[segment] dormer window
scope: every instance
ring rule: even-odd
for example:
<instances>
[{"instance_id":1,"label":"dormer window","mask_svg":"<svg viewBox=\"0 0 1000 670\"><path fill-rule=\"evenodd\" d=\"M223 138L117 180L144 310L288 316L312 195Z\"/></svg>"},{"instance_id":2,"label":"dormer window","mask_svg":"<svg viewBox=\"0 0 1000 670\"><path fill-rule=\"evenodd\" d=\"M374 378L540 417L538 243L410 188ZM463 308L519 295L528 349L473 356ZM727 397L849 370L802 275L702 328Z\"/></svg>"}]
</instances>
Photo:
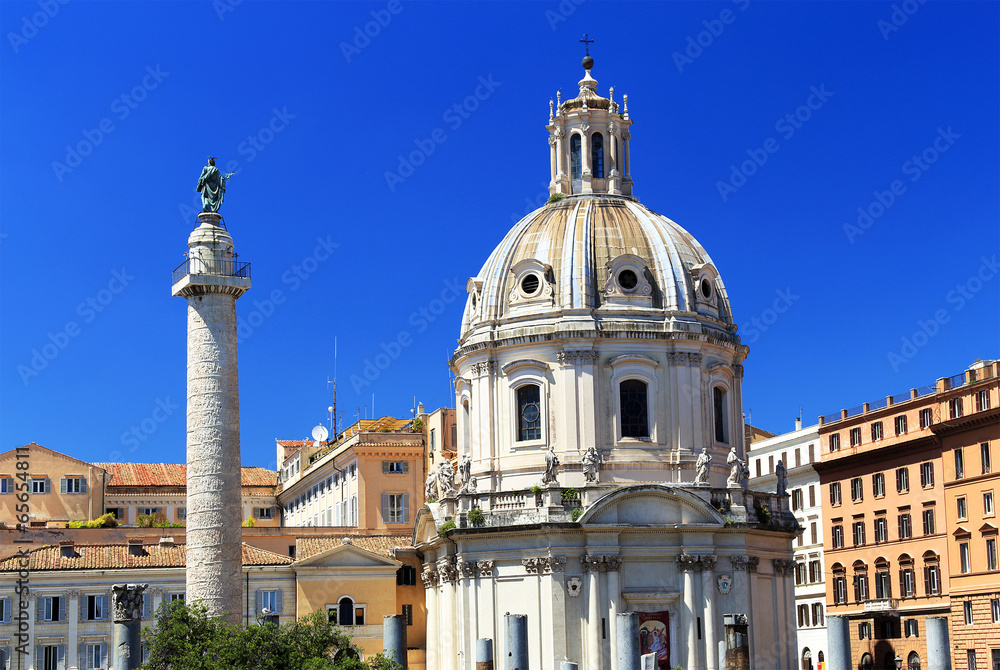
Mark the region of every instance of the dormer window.
<instances>
[{"instance_id":1,"label":"dormer window","mask_svg":"<svg viewBox=\"0 0 1000 670\"><path fill-rule=\"evenodd\" d=\"M719 318L723 318L719 311L718 292L716 284L718 273L712 265L702 264L692 267L690 271L693 285L694 298L693 311Z\"/></svg>"},{"instance_id":2,"label":"dormer window","mask_svg":"<svg viewBox=\"0 0 1000 670\"><path fill-rule=\"evenodd\" d=\"M623 305L641 307L653 307L653 287L645 261L640 257L629 254L624 254L608 262L607 266L609 275L603 291L605 305Z\"/></svg>"},{"instance_id":3,"label":"dormer window","mask_svg":"<svg viewBox=\"0 0 1000 670\"><path fill-rule=\"evenodd\" d=\"M594 133L591 137L591 146L592 170L594 178L604 178L604 147L603 136L599 133Z\"/></svg>"},{"instance_id":4,"label":"dormer window","mask_svg":"<svg viewBox=\"0 0 1000 670\"><path fill-rule=\"evenodd\" d=\"M534 297L538 292L540 285L540 281L538 275L534 273L529 273L524 276L521 281L521 290L525 297Z\"/></svg>"},{"instance_id":5,"label":"dormer window","mask_svg":"<svg viewBox=\"0 0 1000 670\"><path fill-rule=\"evenodd\" d=\"M511 271L513 278L513 287L509 292L510 314L515 315L521 313L530 313L540 311L540 308L549 308L555 304L555 293L553 284L552 267L533 259L525 259L512 266Z\"/></svg>"}]
</instances>

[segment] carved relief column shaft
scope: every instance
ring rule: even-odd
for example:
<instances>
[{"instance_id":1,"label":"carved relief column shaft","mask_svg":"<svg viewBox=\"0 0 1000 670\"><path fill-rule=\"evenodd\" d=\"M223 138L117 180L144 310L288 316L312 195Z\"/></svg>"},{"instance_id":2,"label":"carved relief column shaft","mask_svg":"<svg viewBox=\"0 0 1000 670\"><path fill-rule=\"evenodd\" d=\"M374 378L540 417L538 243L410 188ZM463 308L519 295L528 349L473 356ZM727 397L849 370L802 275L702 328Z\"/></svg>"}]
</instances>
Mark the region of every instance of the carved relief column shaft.
<instances>
[{"instance_id":1,"label":"carved relief column shaft","mask_svg":"<svg viewBox=\"0 0 1000 670\"><path fill-rule=\"evenodd\" d=\"M716 556L701 556L703 569L702 576L702 607L704 627L705 655L705 666L707 670L718 670L718 647L715 630L715 602L714 573L713 569L716 562Z\"/></svg>"},{"instance_id":2,"label":"carved relief column shaft","mask_svg":"<svg viewBox=\"0 0 1000 670\"><path fill-rule=\"evenodd\" d=\"M113 645L113 667L120 670L136 670L141 665L142 659L140 634L142 614L142 594L149 584L114 584L112 588Z\"/></svg>"}]
</instances>

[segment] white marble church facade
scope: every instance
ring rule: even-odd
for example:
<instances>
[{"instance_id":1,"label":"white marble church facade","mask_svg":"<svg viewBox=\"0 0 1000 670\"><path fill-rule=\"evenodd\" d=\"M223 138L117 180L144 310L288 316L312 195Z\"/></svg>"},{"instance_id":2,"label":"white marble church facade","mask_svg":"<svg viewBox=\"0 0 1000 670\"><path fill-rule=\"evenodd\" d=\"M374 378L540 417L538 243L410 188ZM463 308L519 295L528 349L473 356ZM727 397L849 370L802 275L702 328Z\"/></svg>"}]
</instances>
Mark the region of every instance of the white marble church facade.
<instances>
[{"instance_id":1,"label":"white marble church facade","mask_svg":"<svg viewBox=\"0 0 1000 670\"><path fill-rule=\"evenodd\" d=\"M618 670L615 646L617 613L640 612L642 650L658 652L660 667L690 670L794 670L796 663L792 548L796 527L785 496L746 490L741 389L745 345L740 344L724 285L709 255L687 231L632 199L628 109L598 95L587 62L578 97L552 106L549 120L552 200L517 223L468 285L469 297L452 366L456 374L459 444L458 482L450 482L450 470L427 485L430 502L417 516L414 543L423 556L427 611L427 670L473 670L477 638L494 639L496 664L504 663L504 613L528 615L529 667L548 670L569 659L587 670Z\"/></svg>"}]
</instances>

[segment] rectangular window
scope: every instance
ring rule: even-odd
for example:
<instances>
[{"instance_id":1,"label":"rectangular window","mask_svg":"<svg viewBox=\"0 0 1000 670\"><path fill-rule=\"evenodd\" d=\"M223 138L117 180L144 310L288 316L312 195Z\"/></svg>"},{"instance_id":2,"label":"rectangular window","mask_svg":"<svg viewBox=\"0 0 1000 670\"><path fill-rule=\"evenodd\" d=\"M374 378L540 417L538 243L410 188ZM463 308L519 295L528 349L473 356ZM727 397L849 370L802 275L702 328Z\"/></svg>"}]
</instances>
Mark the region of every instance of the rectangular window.
<instances>
[{"instance_id":1,"label":"rectangular window","mask_svg":"<svg viewBox=\"0 0 1000 670\"><path fill-rule=\"evenodd\" d=\"M970 572L970 554L969 545L966 541L959 544L960 554L960 559L961 573L966 574Z\"/></svg>"},{"instance_id":2,"label":"rectangular window","mask_svg":"<svg viewBox=\"0 0 1000 670\"><path fill-rule=\"evenodd\" d=\"M905 637L918 637L918 619L908 619L904 621Z\"/></svg>"},{"instance_id":3,"label":"rectangular window","mask_svg":"<svg viewBox=\"0 0 1000 670\"><path fill-rule=\"evenodd\" d=\"M974 621L973 612L973 604L971 600L967 600L963 602L964 616L964 623L967 625L973 625Z\"/></svg>"},{"instance_id":4,"label":"rectangular window","mask_svg":"<svg viewBox=\"0 0 1000 670\"><path fill-rule=\"evenodd\" d=\"M154 516L160 509L156 507L147 507L145 508L138 508L138 514L141 515Z\"/></svg>"},{"instance_id":5,"label":"rectangular window","mask_svg":"<svg viewBox=\"0 0 1000 670\"><path fill-rule=\"evenodd\" d=\"M383 517L383 522L389 524L406 523L410 523L409 498L409 494L398 494L382 493Z\"/></svg>"},{"instance_id":6,"label":"rectangular window","mask_svg":"<svg viewBox=\"0 0 1000 670\"><path fill-rule=\"evenodd\" d=\"M956 499L957 507L957 517L960 521L967 518L967 512L966 499L964 496Z\"/></svg>"},{"instance_id":7,"label":"rectangular window","mask_svg":"<svg viewBox=\"0 0 1000 670\"><path fill-rule=\"evenodd\" d=\"M182 521L186 520L187 516L187 512L186 507L176 507L176 517L178 521Z\"/></svg>"},{"instance_id":8,"label":"rectangular window","mask_svg":"<svg viewBox=\"0 0 1000 670\"><path fill-rule=\"evenodd\" d=\"M408 473L408 461L382 461L382 470L384 474L404 474Z\"/></svg>"},{"instance_id":9,"label":"rectangular window","mask_svg":"<svg viewBox=\"0 0 1000 670\"><path fill-rule=\"evenodd\" d=\"M809 507L815 507L816 503L816 499L814 485L810 484L808 489L809 499Z\"/></svg>"},{"instance_id":10,"label":"rectangular window","mask_svg":"<svg viewBox=\"0 0 1000 670\"><path fill-rule=\"evenodd\" d=\"M934 483L933 463L928 462L920 464L921 487L926 488L933 487Z\"/></svg>"},{"instance_id":11,"label":"rectangular window","mask_svg":"<svg viewBox=\"0 0 1000 670\"><path fill-rule=\"evenodd\" d=\"M861 622L858 629L859 633L859 639L872 639L871 626L871 622Z\"/></svg>"},{"instance_id":12,"label":"rectangular window","mask_svg":"<svg viewBox=\"0 0 1000 670\"><path fill-rule=\"evenodd\" d=\"M855 447L860 445L862 441L861 436L861 427L856 427L851 429L850 434L850 446Z\"/></svg>"},{"instance_id":13,"label":"rectangular window","mask_svg":"<svg viewBox=\"0 0 1000 670\"><path fill-rule=\"evenodd\" d=\"M45 596L41 598L40 617L42 621L51 622L58 622L66 620L66 602L63 597L55 596Z\"/></svg>"},{"instance_id":14,"label":"rectangular window","mask_svg":"<svg viewBox=\"0 0 1000 670\"><path fill-rule=\"evenodd\" d=\"M818 539L817 535L818 531L817 524L816 522L811 522L810 527L810 534L811 544L818 544Z\"/></svg>"},{"instance_id":15,"label":"rectangular window","mask_svg":"<svg viewBox=\"0 0 1000 670\"><path fill-rule=\"evenodd\" d=\"M888 541L887 524L885 517L876 517L874 521L874 539L876 543L883 543Z\"/></svg>"},{"instance_id":16,"label":"rectangular window","mask_svg":"<svg viewBox=\"0 0 1000 670\"><path fill-rule=\"evenodd\" d=\"M823 611L821 603L814 603L812 606L813 621L813 625L818 626L823 626Z\"/></svg>"},{"instance_id":17,"label":"rectangular window","mask_svg":"<svg viewBox=\"0 0 1000 670\"><path fill-rule=\"evenodd\" d=\"M858 521L853 523L853 540L854 546L863 546L865 543L865 526L863 521Z\"/></svg>"},{"instance_id":18,"label":"rectangular window","mask_svg":"<svg viewBox=\"0 0 1000 670\"><path fill-rule=\"evenodd\" d=\"M907 539L911 537L912 533L911 520L910 512L900 513L898 519L898 525L899 539Z\"/></svg>"},{"instance_id":19,"label":"rectangular window","mask_svg":"<svg viewBox=\"0 0 1000 670\"><path fill-rule=\"evenodd\" d=\"M108 596L104 595L89 595L84 597L84 603L86 620L102 620L108 618Z\"/></svg>"},{"instance_id":20,"label":"rectangular window","mask_svg":"<svg viewBox=\"0 0 1000 670\"><path fill-rule=\"evenodd\" d=\"M762 477L761 461L759 458L755 460L756 477Z\"/></svg>"},{"instance_id":21,"label":"rectangular window","mask_svg":"<svg viewBox=\"0 0 1000 670\"><path fill-rule=\"evenodd\" d=\"M976 395L976 411L979 412L990 409L990 401L988 388L977 392Z\"/></svg>"},{"instance_id":22,"label":"rectangular window","mask_svg":"<svg viewBox=\"0 0 1000 670\"><path fill-rule=\"evenodd\" d=\"M919 415L920 428L923 429L929 428L932 422L932 413L930 408L927 408L920 410Z\"/></svg>"},{"instance_id":23,"label":"rectangular window","mask_svg":"<svg viewBox=\"0 0 1000 670\"><path fill-rule=\"evenodd\" d=\"M964 478L964 457L962 448L957 448L954 453L955 457L955 478L960 479Z\"/></svg>"},{"instance_id":24,"label":"rectangular window","mask_svg":"<svg viewBox=\"0 0 1000 670\"><path fill-rule=\"evenodd\" d=\"M830 435L829 442L829 451L834 452L839 451L840 447L840 441L838 432Z\"/></svg>"},{"instance_id":25,"label":"rectangular window","mask_svg":"<svg viewBox=\"0 0 1000 670\"><path fill-rule=\"evenodd\" d=\"M87 494L87 479L84 477L70 477L60 479L60 493L65 494Z\"/></svg>"},{"instance_id":26,"label":"rectangular window","mask_svg":"<svg viewBox=\"0 0 1000 670\"><path fill-rule=\"evenodd\" d=\"M814 453L815 449L814 448L814 444L809 444L808 447L808 459L809 463L813 463L815 458Z\"/></svg>"},{"instance_id":27,"label":"rectangular window","mask_svg":"<svg viewBox=\"0 0 1000 670\"><path fill-rule=\"evenodd\" d=\"M857 502L863 500L863 487L862 478L856 477L851 480L851 493L852 501Z\"/></svg>"},{"instance_id":28,"label":"rectangular window","mask_svg":"<svg viewBox=\"0 0 1000 670\"><path fill-rule=\"evenodd\" d=\"M800 562L796 563L795 574L795 586L801 585L806 583L806 565Z\"/></svg>"},{"instance_id":29,"label":"rectangular window","mask_svg":"<svg viewBox=\"0 0 1000 670\"><path fill-rule=\"evenodd\" d=\"M516 394L518 413L518 441L541 440L540 387L536 384L527 384L516 389Z\"/></svg>"},{"instance_id":30,"label":"rectangular window","mask_svg":"<svg viewBox=\"0 0 1000 670\"><path fill-rule=\"evenodd\" d=\"M12 494L15 492L14 483L14 478L6 475L0 475L0 495L5 494Z\"/></svg>"},{"instance_id":31,"label":"rectangular window","mask_svg":"<svg viewBox=\"0 0 1000 670\"><path fill-rule=\"evenodd\" d=\"M102 653L103 644L99 643L97 644L86 644L86 666L87 670L94 669L104 668L104 659Z\"/></svg>"},{"instance_id":32,"label":"rectangular window","mask_svg":"<svg viewBox=\"0 0 1000 670\"><path fill-rule=\"evenodd\" d=\"M847 602L846 593L846 578L842 576L835 577L833 583L834 589L834 604L842 604Z\"/></svg>"},{"instance_id":33,"label":"rectangular window","mask_svg":"<svg viewBox=\"0 0 1000 670\"><path fill-rule=\"evenodd\" d=\"M872 441L875 441L883 439L883 423L880 421L871 423L871 437Z\"/></svg>"},{"instance_id":34,"label":"rectangular window","mask_svg":"<svg viewBox=\"0 0 1000 670\"><path fill-rule=\"evenodd\" d=\"M925 590L927 595L936 595L940 593L940 576L939 567L935 564L933 565L929 565L924 567L925 585Z\"/></svg>"},{"instance_id":35,"label":"rectangular window","mask_svg":"<svg viewBox=\"0 0 1000 670\"><path fill-rule=\"evenodd\" d=\"M912 568L907 567L900 570L900 597L912 597L915 595L914 590L914 574Z\"/></svg>"},{"instance_id":36,"label":"rectangular window","mask_svg":"<svg viewBox=\"0 0 1000 670\"><path fill-rule=\"evenodd\" d=\"M821 563L817 560L812 560L809 565L809 571L810 583L817 583L821 581L822 577Z\"/></svg>"},{"instance_id":37,"label":"rectangular window","mask_svg":"<svg viewBox=\"0 0 1000 670\"><path fill-rule=\"evenodd\" d=\"M841 488L839 482L834 482L829 485L830 502L832 506L836 506L841 504Z\"/></svg>"},{"instance_id":38,"label":"rectangular window","mask_svg":"<svg viewBox=\"0 0 1000 670\"><path fill-rule=\"evenodd\" d=\"M801 464L801 456L800 449L796 448L794 453L795 463L795 467L799 467Z\"/></svg>"},{"instance_id":39,"label":"rectangular window","mask_svg":"<svg viewBox=\"0 0 1000 670\"><path fill-rule=\"evenodd\" d=\"M992 622L995 624L1000 622L1000 599L995 598L991 600L991 606Z\"/></svg>"},{"instance_id":40,"label":"rectangular window","mask_svg":"<svg viewBox=\"0 0 1000 670\"><path fill-rule=\"evenodd\" d=\"M991 465L989 443L981 443L981 456L982 474L987 474L991 472Z\"/></svg>"},{"instance_id":41,"label":"rectangular window","mask_svg":"<svg viewBox=\"0 0 1000 670\"><path fill-rule=\"evenodd\" d=\"M949 413L950 419L955 419L963 417L963 398L959 397L960 398L955 398L949 401Z\"/></svg>"},{"instance_id":42,"label":"rectangular window","mask_svg":"<svg viewBox=\"0 0 1000 670\"><path fill-rule=\"evenodd\" d=\"M41 657L36 660L40 665L35 666L41 670L60 670L64 664L64 645L46 645L37 648L42 650Z\"/></svg>"},{"instance_id":43,"label":"rectangular window","mask_svg":"<svg viewBox=\"0 0 1000 670\"><path fill-rule=\"evenodd\" d=\"M430 449L433 450L436 448L436 429L431 428L430 431Z\"/></svg>"},{"instance_id":44,"label":"rectangular window","mask_svg":"<svg viewBox=\"0 0 1000 670\"><path fill-rule=\"evenodd\" d=\"M51 492L50 483L48 478L42 477L36 478L32 476L31 481L33 494L47 494Z\"/></svg>"},{"instance_id":45,"label":"rectangular window","mask_svg":"<svg viewBox=\"0 0 1000 670\"><path fill-rule=\"evenodd\" d=\"M872 476L873 497L883 497L885 493L884 473L877 473Z\"/></svg>"},{"instance_id":46,"label":"rectangular window","mask_svg":"<svg viewBox=\"0 0 1000 670\"><path fill-rule=\"evenodd\" d=\"M402 565L397 572L397 585L417 585L417 571L413 566Z\"/></svg>"},{"instance_id":47,"label":"rectangular window","mask_svg":"<svg viewBox=\"0 0 1000 670\"><path fill-rule=\"evenodd\" d=\"M984 516L991 516L994 514L993 491L983 492L983 512Z\"/></svg>"},{"instance_id":48,"label":"rectangular window","mask_svg":"<svg viewBox=\"0 0 1000 670\"><path fill-rule=\"evenodd\" d=\"M895 434L898 436L907 433L907 419L906 415L900 415L895 418L894 422L895 430Z\"/></svg>"},{"instance_id":49,"label":"rectangular window","mask_svg":"<svg viewBox=\"0 0 1000 670\"><path fill-rule=\"evenodd\" d=\"M413 626L413 605L407 604L402 605L402 609L401 613L406 626Z\"/></svg>"},{"instance_id":50,"label":"rectangular window","mask_svg":"<svg viewBox=\"0 0 1000 670\"><path fill-rule=\"evenodd\" d=\"M834 549L843 548L844 544L843 526L838 524L832 527L832 545Z\"/></svg>"},{"instance_id":51,"label":"rectangular window","mask_svg":"<svg viewBox=\"0 0 1000 670\"><path fill-rule=\"evenodd\" d=\"M178 593L173 593L169 594L169 602L181 601L185 601L185 592L180 592Z\"/></svg>"},{"instance_id":52,"label":"rectangular window","mask_svg":"<svg viewBox=\"0 0 1000 670\"><path fill-rule=\"evenodd\" d=\"M997 553L996 538L988 538L986 541L986 557L987 569L991 571L997 571Z\"/></svg>"},{"instance_id":53,"label":"rectangular window","mask_svg":"<svg viewBox=\"0 0 1000 670\"><path fill-rule=\"evenodd\" d=\"M774 457L775 456L771 455L768 458L768 473L770 474L774 473Z\"/></svg>"},{"instance_id":54,"label":"rectangular window","mask_svg":"<svg viewBox=\"0 0 1000 670\"><path fill-rule=\"evenodd\" d=\"M923 510L922 514L923 530L924 535L933 535L935 531L934 516L934 512L933 508Z\"/></svg>"},{"instance_id":55,"label":"rectangular window","mask_svg":"<svg viewBox=\"0 0 1000 670\"><path fill-rule=\"evenodd\" d=\"M967 649L967 666L968 670L978 670L976 662L976 653L974 649Z\"/></svg>"},{"instance_id":56,"label":"rectangular window","mask_svg":"<svg viewBox=\"0 0 1000 670\"><path fill-rule=\"evenodd\" d=\"M802 489L794 489L791 496L792 504L792 511L799 511L802 507Z\"/></svg>"},{"instance_id":57,"label":"rectangular window","mask_svg":"<svg viewBox=\"0 0 1000 670\"><path fill-rule=\"evenodd\" d=\"M254 507L254 517L261 519L271 519L275 518L275 512L276 508L272 506L270 507Z\"/></svg>"},{"instance_id":58,"label":"rectangular window","mask_svg":"<svg viewBox=\"0 0 1000 670\"><path fill-rule=\"evenodd\" d=\"M896 476L897 492L907 492L909 488L908 470L905 466L896 470Z\"/></svg>"}]
</instances>

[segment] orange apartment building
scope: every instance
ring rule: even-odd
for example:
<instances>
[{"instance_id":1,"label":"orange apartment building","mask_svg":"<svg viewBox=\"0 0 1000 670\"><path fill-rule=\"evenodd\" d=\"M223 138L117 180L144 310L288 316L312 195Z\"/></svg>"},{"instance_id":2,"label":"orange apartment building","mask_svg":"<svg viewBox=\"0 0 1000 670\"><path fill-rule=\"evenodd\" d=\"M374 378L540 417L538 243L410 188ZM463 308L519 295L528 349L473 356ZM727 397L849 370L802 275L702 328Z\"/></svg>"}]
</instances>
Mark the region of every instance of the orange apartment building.
<instances>
[{"instance_id":1,"label":"orange apartment building","mask_svg":"<svg viewBox=\"0 0 1000 670\"><path fill-rule=\"evenodd\" d=\"M984 441L992 446L997 427L998 383L996 363L977 363L963 374L818 419L822 461L816 465L824 497L827 604L828 616L847 616L851 667L861 670L891 670L898 656L906 670L920 670L928 665L928 618L950 617L953 670L990 669L982 642L990 637L985 632L973 642L978 626L989 627L991 601L1000 597L999 573L990 574L987 559L990 525L971 503L974 491L978 506L991 480L989 474L955 480L955 450L961 448L959 459L972 458ZM973 607L973 620L963 632L956 629L956 613L964 616L965 604L955 605L957 585ZM966 514L975 516L980 525L956 525L958 496L966 495ZM967 665L968 650L978 643L978 666ZM959 552L968 553L967 570L956 568ZM968 549L959 548L964 538Z\"/></svg>"},{"instance_id":2,"label":"orange apartment building","mask_svg":"<svg viewBox=\"0 0 1000 670\"><path fill-rule=\"evenodd\" d=\"M963 375L950 379L940 407L942 419L931 428L941 443L944 474L945 516L948 534L948 563L950 567L950 639L953 651L952 670L995 670L1000 668L1000 571L998 567L998 520L996 514L996 497L1000 492L1000 398L1000 362L975 365Z\"/></svg>"}]
</instances>

